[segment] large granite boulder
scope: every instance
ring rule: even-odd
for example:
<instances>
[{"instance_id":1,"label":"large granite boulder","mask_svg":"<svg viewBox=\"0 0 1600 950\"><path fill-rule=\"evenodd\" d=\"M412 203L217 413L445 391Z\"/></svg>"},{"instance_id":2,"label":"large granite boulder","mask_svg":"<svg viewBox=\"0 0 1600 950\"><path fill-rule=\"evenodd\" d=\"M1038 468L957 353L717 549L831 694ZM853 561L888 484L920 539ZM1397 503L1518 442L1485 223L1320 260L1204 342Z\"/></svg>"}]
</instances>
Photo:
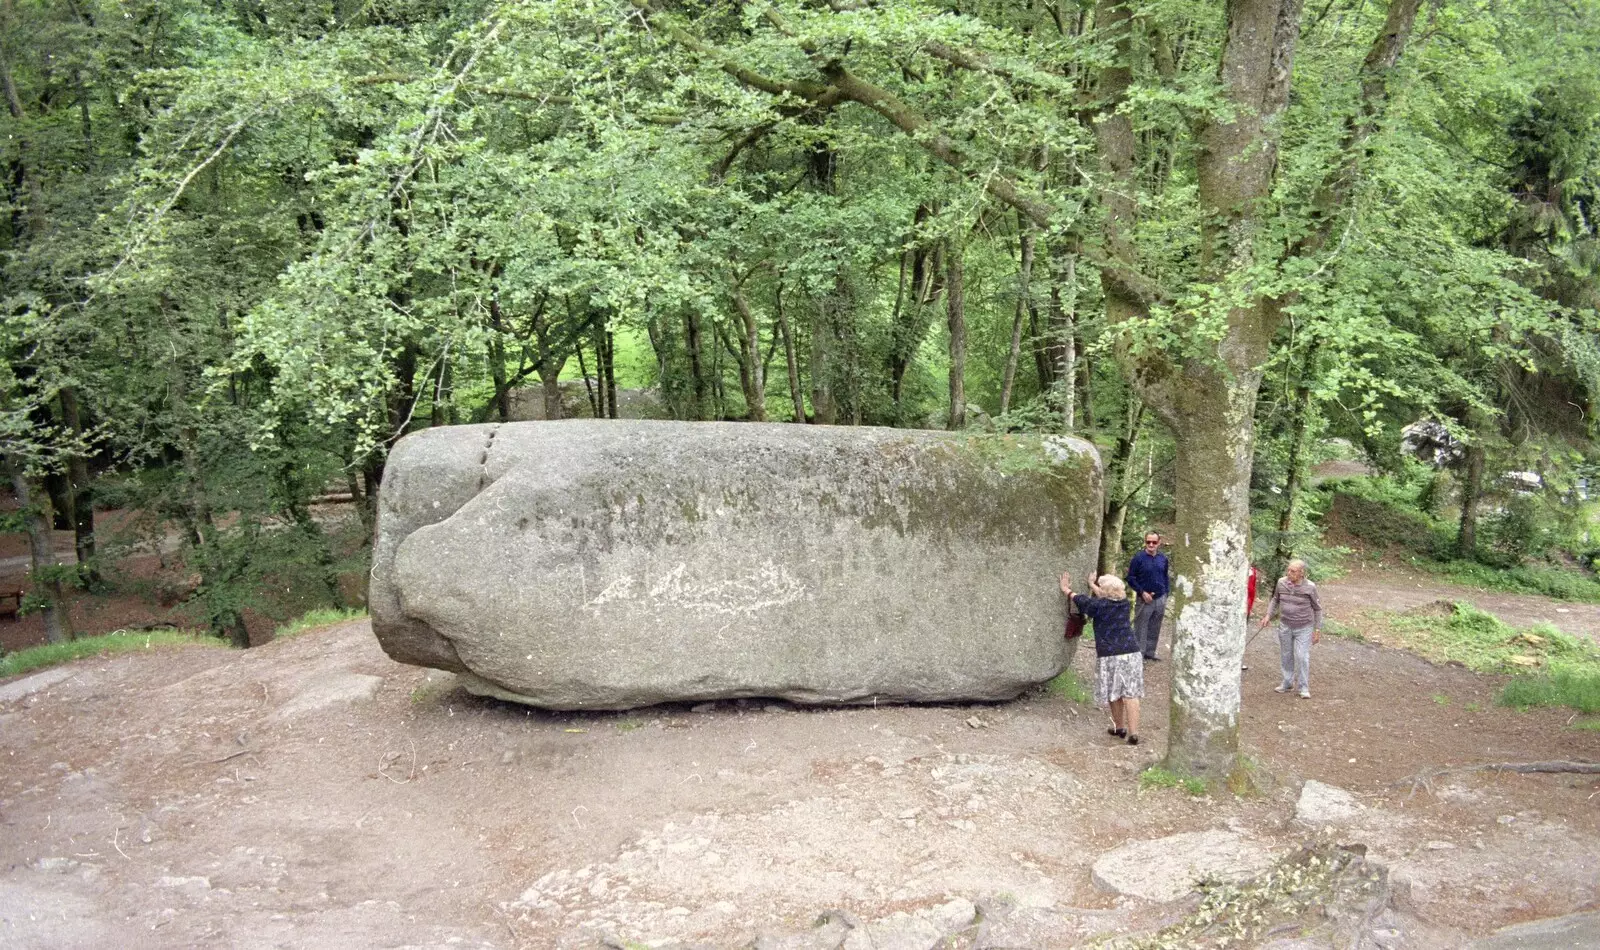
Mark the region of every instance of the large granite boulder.
<instances>
[{"instance_id":1,"label":"large granite boulder","mask_svg":"<svg viewBox=\"0 0 1600 950\"><path fill-rule=\"evenodd\" d=\"M388 654L399 661L455 671L473 692L554 709L618 709L676 700L775 697L806 703L1007 699L1057 674L1072 658L1062 635L1061 570L1087 573L1095 556L1102 487L1098 456L1088 443L1066 438L1019 438L853 427L642 421L558 421L435 428L407 436L392 451L383 482L370 595L373 628Z\"/></svg>"}]
</instances>

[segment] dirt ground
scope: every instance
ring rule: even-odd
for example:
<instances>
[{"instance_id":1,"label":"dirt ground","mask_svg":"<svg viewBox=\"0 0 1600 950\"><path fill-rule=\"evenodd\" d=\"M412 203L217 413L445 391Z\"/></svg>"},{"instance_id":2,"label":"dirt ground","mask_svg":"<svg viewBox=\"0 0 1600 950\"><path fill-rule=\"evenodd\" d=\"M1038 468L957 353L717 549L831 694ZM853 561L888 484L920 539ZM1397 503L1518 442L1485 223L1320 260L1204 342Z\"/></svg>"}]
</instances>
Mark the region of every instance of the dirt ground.
<instances>
[{"instance_id":1,"label":"dirt ground","mask_svg":"<svg viewBox=\"0 0 1600 950\"><path fill-rule=\"evenodd\" d=\"M1569 713L1495 708L1498 681L1367 644L1327 637L1314 655L1312 700L1274 694L1276 646L1269 632L1252 642L1243 681L1242 740L1262 779L1260 794L1193 797L1179 790L1139 791L1138 772L1159 759L1167 735L1167 662L1149 666L1143 746L1113 743L1098 712L1043 690L1000 705L811 709L757 702L661 707L620 714L552 714L468 696L443 675L392 663L359 621L250 649L177 648L88 660L59 668L64 679L0 707L0 945L17 948L180 947L442 947L821 946L816 919L915 923L976 906L985 946L1071 947L1101 935L1150 930L1188 914L1193 898L1160 904L1097 887L1092 865L1117 845L1186 832L1221 830L1280 855L1319 835L1293 818L1300 785L1310 778L1353 792L1361 809L1325 835L1364 848L1391 883L1391 905L1362 946L1451 948L1503 925L1595 908L1600 900L1600 783L1594 775L1458 772L1418 785L1413 777L1445 767L1504 761L1600 760L1600 733L1568 728ZM1473 592L1358 572L1325 588L1333 617L1353 626L1370 607L1466 597ZM1538 614L1595 633L1593 609L1508 597L1513 623ZM1274 947L1328 945L1315 929L1275 938ZM1075 664L1085 682L1093 659L1085 649ZM881 927L873 947L903 946Z\"/></svg>"}]
</instances>

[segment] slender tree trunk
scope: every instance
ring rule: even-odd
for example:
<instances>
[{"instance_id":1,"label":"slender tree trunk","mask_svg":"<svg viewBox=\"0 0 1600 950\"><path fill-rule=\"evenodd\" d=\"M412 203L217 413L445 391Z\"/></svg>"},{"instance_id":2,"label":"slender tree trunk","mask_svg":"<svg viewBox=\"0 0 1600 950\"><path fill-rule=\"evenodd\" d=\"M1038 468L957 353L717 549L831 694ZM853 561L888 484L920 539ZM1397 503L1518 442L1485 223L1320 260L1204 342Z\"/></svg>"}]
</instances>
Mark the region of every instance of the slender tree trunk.
<instances>
[{"instance_id":1,"label":"slender tree trunk","mask_svg":"<svg viewBox=\"0 0 1600 950\"><path fill-rule=\"evenodd\" d=\"M373 536L376 527L378 494L386 467L385 458L381 451L375 450L368 454L362 465L362 473L363 489L361 493L363 526L369 538Z\"/></svg>"},{"instance_id":2,"label":"slender tree trunk","mask_svg":"<svg viewBox=\"0 0 1600 950\"><path fill-rule=\"evenodd\" d=\"M1145 417L1145 404L1131 387L1127 393L1123 424L1110 457L1106 463L1105 494L1098 562L1100 572L1121 575L1122 549L1121 541L1129 501L1132 497L1132 463Z\"/></svg>"},{"instance_id":3,"label":"slender tree trunk","mask_svg":"<svg viewBox=\"0 0 1600 950\"><path fill-rule=\"evenodd\" d=\"M814 424L832 425L836 420L836 408L833 397L831 377L830 340L832 334L828 324L828 305L825 301L817 310L810 335L810 356L808 372L811 383L811 398Z\"/></svg>"},{"instance_id":4,"label":"slender tree trunk","mask_svg":"<svg viewBox=\"0 0 1600 950\"><path fill-rule=\"evenodd\" d=\"M1052 282L1052 311L1055 318L1053 333L1059 336L1059 360L1057 372L1063 431L1071 433L1076 430L1077 417L1076 408L1077 351L1076 346L1077 324L1077 280L1076 275L1077 253L1067 253L1060 272ZM1059 255L1051 255L1053 264Z\"/></svg>"},{"instance_id":5,"label":"slender tree trunk","mask_svg":"<svg viewBox=\"0 0 1600 950\"><path fill-rule=\"evenodd\" d=\"M497 335L491 337L488 346L488 361L494 387L493 404L500 423L509 422L511 413L510 404L510 388L507 381L504 341Z\"/></svg>"},{"instance_id":6,"label":"slender tree trunk","mask_svg":"<svg viewBox=\"0 0 1600 950\"><path fill-rule=\"evenodd\" d=\"M1094 431L1096 424L1096 418L1093 411L1093 362L1087 355L1080 323L1076 337L1077 367L1077 408L1079 428L1085 431Z\"/></svg>"},{"instance_id":7,"label":"slender tree trunk","mask_svg":"<svg viewBox=\"0 0 1600 950\"><path fill-rule=\"evenodd\" d=\"M583 347L581 341L575 348L580 374L591 410L591 418L598 419L603 417L603 410L596 392L598 381L590 379L584 357Z\"/></svg>"},{"instance_id":8,"label":"slender tree trunk","mask_svg":"<svg viewBox=\"0 0 1600 950\"><path fill-rule=\"evenodd\" d=\"M1031 305L1031 279L1035 248L1033 229L1030 221L1018 214L1020 257L1018 280L1018 292L1008 354L1003 373L1000 412L1004 415L1010 408L1017 368L1020 356L1023 326Z\"/></svg>"},{"instance_id":9,"label":"slender tree trunk","mask_svg":"<svg viewBox=\"0 0 1600 950\"><path fill-rule=\"evenodd\" d=\"M1030 305L1028 312L1028 336L1035 367L1039 393L1049 393L1054 385L1054 377L1046 332L1041 325L1038 305Z\"/></svg>"},{"instance_id":10,"label":"slender tree trunk","mask_svg":"<svg viewBox=\"0 0 1600 950\"><path fill-rule=\"evenodd\" d=\"M615 381L609 378L614 364L609 350L611 333L603 322L596 324L594 335L596 385L599 410L595 418L615 418Z\"/></svg>"},{"instance_id":11,"label":"slender tree trunk","mask_svg":"<svg viewBox=\"0 0 1600 950\"><path fill-rule=\"evenodd\" d=\"M1465 468L1461 491L1461 507L1456 548L1458 555L1463 558L1475 558L1477 551L1476 535L1478 516L1478 503L1481 496L1486 453L1482 441L1476 439L1465 448Z\"/></svg>"},{"instance_id":12,"label":"slender tree trunk","mask_svg":"<svg viewBox=\"0 0 1600 950\"><path fill-rule=\"evenodd\" d=\"M45 603L41 610L47 641L54 644L75 640L66 595L56 571L57 564L52 535L52 517L48 494L35 482L27 477L21 461L7 452L5 464L12 483L18 507L23 513L25 529L29 540L31 568L35 592L43 595Z\"/></svg>"},{"instance_id":13,"label":"slender tree trunk","mask_svg":"<svg viewBox=\"0 0 1600 950\"><path fill-rule=\"evenodd\" d=\"M84 580L91 585L98 583L100 579L92 564L96 549L95 523L93 501L93 485L86 455L75 453L68 460L68 496L70 500L69 519L73 525L77 563L85 573ZM79 440L85 436L80 406L75 388L64 386L59 395L64 425Z\"/></svg>"},{"instance_id":14,"label":"slender tree trunk","mask_svg":"<svg viewBox=\"0 0 1600 950\"><path fill-rule=\"evenodd\" d=\"M456 422L452 396L453 378L453 363L447 350L442 356L430 412L430 427L437 427Z\"/></svg>"},{"instance_id":15,"label":"slender tree trunk","mask_svg":"<svg viewBox=\"0 0 1600 950\"><path fill-rule=\"evenodd\" d=\"M691 419L700 420L705 419L706 391L706 382L703 367L703 349L701 339L701 328L698 315L689 310L684 319L686 348L689 359L692 392Z\"/></svg>"},{"instance_id":16,"label":"slender tree trunk","mask_svg":"<svg viewBox=\"0 0 1600 950\"><path fill-rule=\"evenodd\" d=\"M740 317L742 330L741 347L741 377L749 420L755 422L766 422L765 389L765 377L760 351L759 325L752 309L741 291L736 289L733 293L733 300Z\"/></svg>"},{"instance_id":17,"label":"slender tree trunk","mask_svg":"<svg viewBox=\"0 0 1600 950\"><path fill-rule=\"evenodd\" d=\"M966 426L964 377L966 357L966 326L964 306L964 249L958 238L952 238L948 253L949 257L946 292L949 333L949 356L950 360L949 379L950 407L948 426L949 430L960 430Z\"/></svg>"},{"instance_id":18,"label":"slender tree trunk","mask_svg":"<svg viewBox=\"0 0 1600 950\"><path fill-rule=\"evenodd\" d=\"M1304 476L1304 470L1315 413L1311 384L1321 339L1314 339L1309 345L1301 366L1294 397L1293 414L1290 423L1290 445L1283 505L1278 518L1278 533L1274 555L1275 571L1294 557L1292 538L1293 527L1298 511Z\"/></svg>"},{"instance_id":19,"label":"slender tree trunk","mask_svg":"<svg viewBox=\"0 0 1600 950\"><path fill-rule=\"evenodd\" d=\"M602 370L605 382L607 417L611 419L618 419L618 401L615 371L615 340L613 331L606 329L602 332L600 339L604 342L604 355L602 361Z\"/></svg>"},{"instance_id":20,"label":"slender tree trunk","mask_svg":"<svg viewBox=\"0 0 1600 950\"><path fill-rule=\"evenodd\" d=\"M793 408L793 421L803 425L806 421L804 396L799 373L797 351L788 320L782 305L782 288L779 287L775 299L775 318L781 336L785 355L789 387Z\"/></svg>"}]
</instances>

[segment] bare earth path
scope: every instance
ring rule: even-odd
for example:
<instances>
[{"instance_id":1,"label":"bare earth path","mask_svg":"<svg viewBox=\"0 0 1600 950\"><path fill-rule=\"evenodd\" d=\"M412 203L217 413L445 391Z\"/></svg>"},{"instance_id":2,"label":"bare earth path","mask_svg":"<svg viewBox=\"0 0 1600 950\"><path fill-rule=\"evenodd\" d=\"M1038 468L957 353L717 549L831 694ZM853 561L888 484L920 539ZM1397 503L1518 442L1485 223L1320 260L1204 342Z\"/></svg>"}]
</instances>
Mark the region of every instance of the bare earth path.
<instances>
[{"instance_id":1,"label":"bare earth path","mask_svg":"<svg viewBox=\"0 0 1600 950\"><path fill-rule=\"evenodd\" d=\"M1192 798L1179 791L1138 792L1137 772L1158 759L1166 735L1167 663L1150 666L1144 746L1112 744L1099 713L1043 691L1005 705L808 710L756 702L607 714L548 714L467 696L428 672L391 663L361 621L242 652L189 648L85 661L64 668L66 679L0 702L0 940L5 948L206 947L249 948L711 946L819 947L854 923L844 947L933 946L906 936L984 911L961 945L1058 947L1174 921L1194 905L1118 896L1095 885L1093 863L1118 845L1185 832L1220 831L1279 855L1319 834L1293 819L1300 784L1310 778L1351 791L1360 807L1325 834L1343 844L1361 844L1390 877L1393 905L1369 923L1363 946L1452 948L1505 924L1596 908L1600 894L1600 784L1593 775L1454 774L1413 792L1412 775L1438 767L1505 760L1600 759L1600 733L1568 729L1566 711L1515 712L1492 705L1499 681L1365 644L1328 638L1315 654L1313 700L1274 694L1276 645L1265 635L1252 644L1244 687L1243 741L1269 781L1262 795ZM1333 616L1351 624L1379 598L1360 575L1326 587ZM1328 946L1329 933L1279 934L1273 947ZM1572 620L1593 635L1595 616L1572 605ZM811 926L828 909L842 911L830 930ZM1446 589L1419 591L1419 602L1456 598ZM1568 618L1549 602L1517 608ZM1085 649L1076 666L1085 680L1093 660ZM1396 586L1384 606L1413 596Z\"/></svg>"},{"instance_id":2,"label":"bare earth path","mask_svg":"<svg viewBox=\"0 0 1600 950\"><path fill-rule=\"evenodd\" d=\"M1444 583L1429 575L1400 568L1382 570L1362 565L1339 579L1319 585L1324 594L1325 607L1335 617L1353 625L1357 624L1362 614L1373 609L1399 612L1442 600L1468 602L1516 627L1526 627L1541 623L1549 623L1567 632L1600 640L1600 604L1566 602L1538 596L1511 594Z\"/></svg>"}]
</instances>

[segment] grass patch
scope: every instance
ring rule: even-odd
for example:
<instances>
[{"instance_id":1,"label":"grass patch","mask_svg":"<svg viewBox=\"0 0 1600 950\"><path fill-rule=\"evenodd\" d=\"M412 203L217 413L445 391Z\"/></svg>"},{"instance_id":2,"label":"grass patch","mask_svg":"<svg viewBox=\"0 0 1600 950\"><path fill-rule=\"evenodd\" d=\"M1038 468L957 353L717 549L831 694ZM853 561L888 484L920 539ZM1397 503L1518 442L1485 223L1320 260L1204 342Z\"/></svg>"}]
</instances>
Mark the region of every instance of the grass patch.
<instances>
[{"instance_id":1,"label":"grass patch","mask_svg":"<svg viewBox=\"0 0 1600 950\"><path fill-rule=\"evenodd\" d=\"M1573 724L1572 728L1583 731L1591 731L1600 732L1600 717L1584 719L1579 720Z\"/></svg>"},{"instance_id":2,"label":"grass patch","mask_svg":"<svg viewBox=\"0 0 1600 950\"><path fill-rule=\"evenodd\" d=\"M1532 707L1566 706L1587 714L1600 713L1600 668L1558 667L1543 675L1518 677L1506 684L1498 699L1499 704L1525 710Z\"/></svg>"},{"instance_id":3,"label":"grass patch","mask_svg":"<svg viewBox=\"0 0 1600 950\"><path fill-rule=\"evenodd\" d=\"M1544 596L1566 601L1600 603L1600 582L1572 570L1540 565L1522 565L1505 569L1496 568L1473 561L1460 560L1436 561L1425 558L1408 559L1408 565L1462 585L1513 593Z\"/></svg>"},{"instance_id":4,"label":"grass patch","mask_svg":"<svg viewBox=\"0 0 1600 950\"><path fill-rule=\"evenodd\" d=\"M1193 796L1200 797L1206 794L1207 788L1203 780L1198 778L1181 776L1160 766L1153 766L1140 774L1139 785L1141 791L1156 789L1183 789Z\"/></svg>"},{"instance_id":5,"label":"grass patch","mask_svg":"<svg viewBox=\"0 0 1600 950\"><path fill-rule=\"evenodd\" d=\"M160 646L226 646L215 638L186 631L170 630L159 630L148 632L118 631L100 636L86 637L60 644L47 644L29 648L0 657L0 677L9 677L87 657L149 649Z\"/></svg>"},{"instance_id":6,"label":"grass patch","mask_svg":"<svg viewBox=\"0 0 1600 950\"><path fill-rule=\"evenodd\" d=\"M1079 680L1075 671L1068 669L1049 681L1046 685L1046 689L1053 694L1079 704L1090 704L1093 699L1092 695Z\"/></svg>"},{"instance_id":7,"label":"grass patch","mask_svg":"<svg viewBox=\"0 0 1600 950\"><path fill-rule=\"evenodd\" d=\"M1325 619L1323 628L1324 632L1331 636L1335 636L1359 642L1367 642L1367 636L1361 629L1329 619Z\"/></svg>"},{"instance_id":8,"label":"grass patch","mask_svg":"<svg viewBox=\"0 0 1600 950\"><path fill-rule=\"evenodd\" d=\"M1520 632L1493 615L1464 603L1455 603L1434 614L1414 612L1390 616L1386 631L1379 639L1387 644L1401 646L1435 662L1456 662L1478 673L1528 673L1565 666L1592 666L1600 672L1600 652L1592 641L1542 624Z\"/></svg>"},{"instance_id":9,"label":"grass patch","mask_svg":"<svg viewBox=\"0 0 1600 950\"><path fill-rule=\"evenodd\" d=\"M1588 638L1568 634L1546 624L1519 631L1490 614L1459 602L1440 615L1401 615L1392 617L1382 641L1407 648L1435 662L1456 662L1476 672L1516 674L1497 698L1497 704L1520 709L1563 706L1588 714L1600 713L1600 649ZM1432 698L1440 705L1449 705L1449 697L1439 695ZM1468 704L1467 711L1477 711L1477 704Z\"/></svg>"},{"instance_id":10,"label":"grass patch","mask_svg":"<svg viewBox=\"0 0 1600 950\"><path fill-rule=\"evenodd\" d=\"M1448 706L1451 701L1447 695L1439 694L1435 694L1432 698L1432 700L1436 705L1443 706Z\"/></svg>"},{"instance_id":11,"label":"grass patch","mask_svg":"<svg viewBox=\"0 0 1600 950\"><path fill-rule=\"evenodd\" d=\"M367 611L360 609L317 608L307 612L300 617L276 628L273 639L277 639L295 636L310 630L358 619L365 619L368 615Z\"/></svg>"}]
</instances>

